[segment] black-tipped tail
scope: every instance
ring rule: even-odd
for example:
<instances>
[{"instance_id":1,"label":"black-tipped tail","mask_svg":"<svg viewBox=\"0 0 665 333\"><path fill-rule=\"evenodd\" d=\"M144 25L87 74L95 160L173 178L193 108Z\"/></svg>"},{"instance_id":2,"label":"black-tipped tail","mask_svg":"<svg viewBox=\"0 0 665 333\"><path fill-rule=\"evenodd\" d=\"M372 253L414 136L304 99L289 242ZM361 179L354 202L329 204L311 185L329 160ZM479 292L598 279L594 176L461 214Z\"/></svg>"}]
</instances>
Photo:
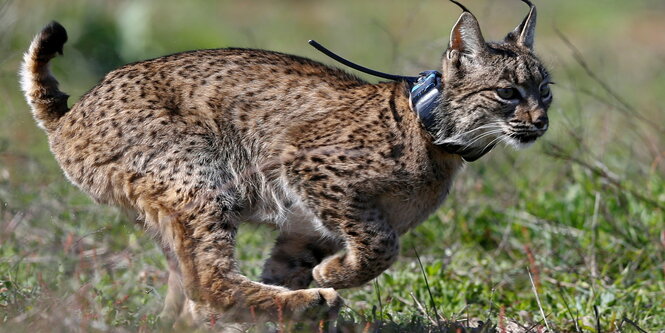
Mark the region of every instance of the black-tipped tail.
<instances>
[{"instance_id":1,"label":"black-tipped tail","mask_svg":"<svg viewBox=\"0 0 665 333\"><path fill-rule=\"evenodd\" d=\"M59 90L57 80L52 76L48 67L49 61L57 55L63 53L63 46L67 40L66 28L54 21L45 26L42 30L33 40L28 51L24 56L23 62L20 73L22 89L28 102L32 108L33 114L39 125L48 131L54 129L59 119L68 111L67 102L68 95Z\"/></svg>"},{"instance_id":2,"label":"black-tipped tail","mask_svg":"<svg viewBox=\"0 0 665 333\"><path fill-rule=\"evenodd\" d=\"M55 55L55 53L63 54L63 47L66 42L68 38L67 33L64 27L56 21L52 21L46 26L42 30L39 36L40 40L39 43L40 47L37 51L37 56L46 56Z\"/></svg>"}]
</instances>

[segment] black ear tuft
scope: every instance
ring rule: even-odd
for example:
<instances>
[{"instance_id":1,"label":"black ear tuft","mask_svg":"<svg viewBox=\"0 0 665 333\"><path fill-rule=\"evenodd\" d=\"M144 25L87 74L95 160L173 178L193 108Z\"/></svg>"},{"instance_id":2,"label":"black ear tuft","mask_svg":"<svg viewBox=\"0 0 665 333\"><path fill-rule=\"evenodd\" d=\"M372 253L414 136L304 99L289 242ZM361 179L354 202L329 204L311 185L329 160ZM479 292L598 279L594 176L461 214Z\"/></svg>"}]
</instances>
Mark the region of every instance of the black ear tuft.
<instances>
[{"instance_id":1,"label":"black ear tuft","mask_svg":"<svg viewBox=\"0 0 665 333\"><path fill-rule=\"evenodd\" d=\"M535 33L537 14L536 7L531 1L527 0L521 0L530 6L530 11L521 24L506 36L505 42L513 43L527 48L532 50L533 49Z\"/></svg>"},{"instance_id":2,"label":"black ear tuft","mask_svg":"<svg viewBox=\"0 0 665 333\"><path fill-rule=\"evenodd\" d=\"M56 21L52 21L41 30L37 54L38 57L53 57L56 53L63 54L63 46L66 42L68 38L67 33L64 27Z\"/></svg>"}]
</instances>

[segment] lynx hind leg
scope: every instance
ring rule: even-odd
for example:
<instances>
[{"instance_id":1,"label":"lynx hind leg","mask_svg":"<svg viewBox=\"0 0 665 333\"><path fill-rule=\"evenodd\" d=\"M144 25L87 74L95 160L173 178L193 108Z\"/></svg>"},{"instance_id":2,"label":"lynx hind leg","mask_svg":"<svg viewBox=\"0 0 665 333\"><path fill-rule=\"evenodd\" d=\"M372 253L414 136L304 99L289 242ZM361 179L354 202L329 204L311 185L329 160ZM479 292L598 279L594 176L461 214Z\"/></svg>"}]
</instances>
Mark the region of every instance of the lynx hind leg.
<instances>
[{"instance_id":1,"label":"lynx hind leg","mask_svg":"<svg viewBox=\"0 0 665 333\"><path fill-rule=\"evenodd\" d=\"M294 233L283 232L277 239L270 257L265 263L261 278L264 283L274 285L282 286L294 290L307 288L312 281L312 269L317 265L325 258L337 252L342 246L336 241Z\"/></svg>"},{"instance_id":2,"label":"lynx hind leg","mask_svg":"<svg viewBox=\"0 0 665 333\"><path fill-rule=\"evenodd\" d=\"M235 237L237 229L237 222L233 214L229 213L233 206L223 207L216 202L229 202L228 198L221 200L210 200L210 198L202 198L190 202L171 218L166 220L172 230L168 233L173 237L171 242L179 264L185 295L191 300L194 319L200 323L209 323L212 313L216 316L215 320L226 322L242 322L262 320L276 320L281 317L295 319L326 319L335 317L342 303L340 296L332 289L321 288L292 291L282 287L268 285L251 281L239 272L234 257Z\"/></svg>"},{"instance_id":3,"label":"lynx hind leg","mask_svg":"<svg viewBox=\"0 0 665 333\"><path fill-rule=\"evenodd\" d=\"M182 314L186 298L182 285L182 280L177 260L174 253L167 247L163 247L163 252L167 260L169 272L168 279L167 292L165 297L163 309L159 315L160 321L165 324L173 324Z\"/></svg>"}]
</instances>

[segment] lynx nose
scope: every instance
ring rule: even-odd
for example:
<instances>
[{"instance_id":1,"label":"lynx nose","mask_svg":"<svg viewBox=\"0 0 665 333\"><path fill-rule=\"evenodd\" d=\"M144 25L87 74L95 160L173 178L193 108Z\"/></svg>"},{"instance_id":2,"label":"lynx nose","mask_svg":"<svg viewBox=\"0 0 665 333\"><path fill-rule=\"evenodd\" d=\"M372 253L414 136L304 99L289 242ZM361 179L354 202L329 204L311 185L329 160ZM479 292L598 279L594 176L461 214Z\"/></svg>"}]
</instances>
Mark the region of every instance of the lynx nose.
<instances>
[{"instance_id":1,"label":"lynx nose","mask_svg":"<svg viewBox=\"0 0 665 333\"><path fill-rule=\"evenodd\" d=\"M548 126L548 118L546 115L542 115L540 116L531 123L539 130L546 130Z\"/></svg>"}]
</instances>

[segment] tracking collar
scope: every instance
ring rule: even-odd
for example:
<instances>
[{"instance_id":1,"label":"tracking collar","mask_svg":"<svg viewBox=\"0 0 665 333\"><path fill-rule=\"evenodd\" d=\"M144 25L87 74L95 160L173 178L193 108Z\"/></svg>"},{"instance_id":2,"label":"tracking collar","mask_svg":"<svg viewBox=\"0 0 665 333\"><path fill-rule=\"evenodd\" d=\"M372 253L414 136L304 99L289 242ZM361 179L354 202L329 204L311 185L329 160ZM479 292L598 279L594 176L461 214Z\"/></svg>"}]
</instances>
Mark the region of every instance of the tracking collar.
<instances>
[{"instance_id":1,"label":"tracking collar","mask_svg":"<svg viewBox=\"0 0 665 333\"><path fill-rule=\"evenodd\" d=\"M410 98L411 107L416 113L427 131L433 136L435 135L435 119L433 112L437 107L439 105L442 92L442 75L439 71L429 70L427 71L421 72L416 82L409 84Z\"/></svg>"},{"instance_id":2,"label":"tracking collar","mask_svg":"<svg viewBox=\"0 0 665 333\"><path fill-rule=\"evenodd\" d=\"M421 72L417 80L413 83L409 83L410 91L410 100L411 106L427 131L432 137L436 138L438 130L436 129L435 116L433 112L440 104L443 86L441 73L433 70L430 70ZM442 149L449 153L461 155L464 160L468 162L472 162L478 159L490 151L494 146L494 144L489 145L481 151L465 149L465 147L459 145L443 143L439 145Z\"/></svg>"},{"instance_id":3,"label":"tracking collar","mask_svg":"<svg viewBox=\"0 0 665 333\"><path fill-rule=\"evenodd\" d=\"M409 88L410 100L411 108L417 115L427 132L435 139L437 133L434 114L433 112L437 107L440 104L443 86L442 81L442 74L434 70L423 71L417 77L411 76L403 76L385 73L373 70L354 63L334 53L317 42L313 40L309 40L309 44L324 54L345 65L362 72L375 76L395 81L403 81L407 83ZM448 153L461 155L464 160L468 162L474 161L481 157L492 149L494 145L488 146L480 152L470 151L458 145L450 144L441 144L440 147Z\"/></svg>"}]
</instances>

